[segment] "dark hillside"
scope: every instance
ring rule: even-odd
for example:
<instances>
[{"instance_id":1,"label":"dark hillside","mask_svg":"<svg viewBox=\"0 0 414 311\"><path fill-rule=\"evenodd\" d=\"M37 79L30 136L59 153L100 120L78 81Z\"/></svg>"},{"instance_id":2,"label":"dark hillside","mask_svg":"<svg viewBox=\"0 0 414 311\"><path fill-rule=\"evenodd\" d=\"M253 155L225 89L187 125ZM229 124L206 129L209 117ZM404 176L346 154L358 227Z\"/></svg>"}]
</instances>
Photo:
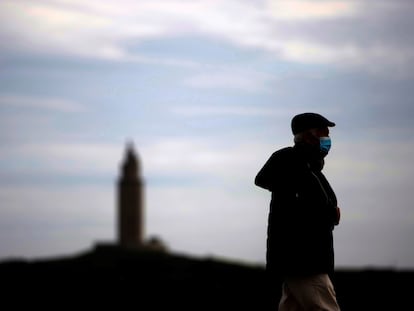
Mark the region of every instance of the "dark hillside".
<instances>
[{"instance_id":1,"label":"dark hillside","mask_svg":"<svg viewBox=\"0 0 414 311\"><path fill-rule=\"evenodd\" d=\"M86 306L94 307L131 307L136 310L277 310L276 306L279 298L277 293L271 293L267 286L263 267L232 263L209 259L200 259L183 256L145 251L129 251L116 248L99 248L94 251L68 258L28 261L7 261L0 263L1 293L3 303L11 303L15 307L50 307L57 309L70 306L79 309ZM391 271L338 271L334 280L342 310L402 310L403 305L412 304L410 295L414 278L414 272L399 272ZM403 310L413 310L411 305Z\"/></svg>"}]
</instances>

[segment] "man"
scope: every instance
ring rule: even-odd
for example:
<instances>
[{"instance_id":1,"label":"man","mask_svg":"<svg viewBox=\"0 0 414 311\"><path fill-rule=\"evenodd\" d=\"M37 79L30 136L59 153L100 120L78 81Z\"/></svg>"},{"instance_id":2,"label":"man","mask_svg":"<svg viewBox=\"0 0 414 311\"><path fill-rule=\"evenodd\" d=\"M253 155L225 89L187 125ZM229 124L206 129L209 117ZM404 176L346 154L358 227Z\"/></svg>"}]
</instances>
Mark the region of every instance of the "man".
<instances>
[{"instance_id":1,"label":"man","mask_svg":"<svg viewBox=\"0 0 414 311\"><path fill-rule=\"evenodd\" d=\"M331 142L328 129L336 124L317 113L304 113L295 116L292 120L291 125L295 143L293 147L287 147L274 152L255 178L255 185L271 191L271 199L268 223L267 250L267 270L272 278L283 282L281 299L279 305L279 311L292 310L339 310L334 289L330 277L334 270L333 230L334 226L339 224L340 214L335 194L322 172L324 164L324 159L330 150Z\"/></svg>"}]
</instances>

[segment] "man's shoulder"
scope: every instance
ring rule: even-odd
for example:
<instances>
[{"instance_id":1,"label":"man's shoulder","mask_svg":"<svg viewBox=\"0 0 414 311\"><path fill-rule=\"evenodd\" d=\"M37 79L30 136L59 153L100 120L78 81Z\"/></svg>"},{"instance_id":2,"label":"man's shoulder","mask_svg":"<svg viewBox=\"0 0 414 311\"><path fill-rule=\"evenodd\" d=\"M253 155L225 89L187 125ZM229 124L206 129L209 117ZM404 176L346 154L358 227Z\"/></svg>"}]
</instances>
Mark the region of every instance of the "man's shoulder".
<instances>
[{"instance_id":1,"label":"man's shoulder","mask_svg":"<svg viewBox=\"0 0 414 311\"><path fill-rule=\"evenodd\" d=\"M296 161L296 155L295 151L293 147L285 147L277 150L271 155L270 160L273 164L279 167L281 167L292 164Z\"/></svg>"},{"instance_id":2,"label":"man's shoulder","mask_svg":"<svg viewBox=\"0 0 414 311\"><path fill-rule=\"evenodd\" d=\"M293 147L285 147L275 151L272 155L272 157L282 159L287 159L291 158L295 156L295 152Z\"/></svg>"}]
</instances>

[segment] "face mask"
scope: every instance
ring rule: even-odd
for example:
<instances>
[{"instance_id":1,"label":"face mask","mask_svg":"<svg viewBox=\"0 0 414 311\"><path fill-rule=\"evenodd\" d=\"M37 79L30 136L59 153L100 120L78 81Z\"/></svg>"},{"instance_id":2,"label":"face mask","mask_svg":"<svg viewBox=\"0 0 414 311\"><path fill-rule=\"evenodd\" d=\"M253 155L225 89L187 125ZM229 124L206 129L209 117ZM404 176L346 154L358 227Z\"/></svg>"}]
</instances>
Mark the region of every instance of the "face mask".
<instances>
[{"instance_id":1,"label":"face mask","mask_svg":"<svg viewBox=\"0 0 414 311\"><path fill-rule=\"evenodd\" d=\"M327 154L329 151L331 147L331 138L329 137L320 137L320 150L325 153Z\"/></svg>"}]
</instances>

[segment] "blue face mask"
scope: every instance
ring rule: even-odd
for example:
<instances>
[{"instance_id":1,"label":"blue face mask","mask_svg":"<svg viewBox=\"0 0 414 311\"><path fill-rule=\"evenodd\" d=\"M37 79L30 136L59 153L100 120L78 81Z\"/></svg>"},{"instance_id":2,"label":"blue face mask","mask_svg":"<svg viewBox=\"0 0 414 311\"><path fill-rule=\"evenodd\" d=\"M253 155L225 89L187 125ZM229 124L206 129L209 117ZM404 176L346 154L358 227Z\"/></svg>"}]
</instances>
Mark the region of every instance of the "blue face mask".
<instances>
[{"instance_id":1,"label":"blue face mask","mask_svg":"<svg viewBox=\"0 0 414 311\"><path fill-rule=\"evenodd\" d=\"M329 137L320 137L320 150L325 153L328 154L329 151L331 147L331 138Z\"/></svg>"}]
</instances>

